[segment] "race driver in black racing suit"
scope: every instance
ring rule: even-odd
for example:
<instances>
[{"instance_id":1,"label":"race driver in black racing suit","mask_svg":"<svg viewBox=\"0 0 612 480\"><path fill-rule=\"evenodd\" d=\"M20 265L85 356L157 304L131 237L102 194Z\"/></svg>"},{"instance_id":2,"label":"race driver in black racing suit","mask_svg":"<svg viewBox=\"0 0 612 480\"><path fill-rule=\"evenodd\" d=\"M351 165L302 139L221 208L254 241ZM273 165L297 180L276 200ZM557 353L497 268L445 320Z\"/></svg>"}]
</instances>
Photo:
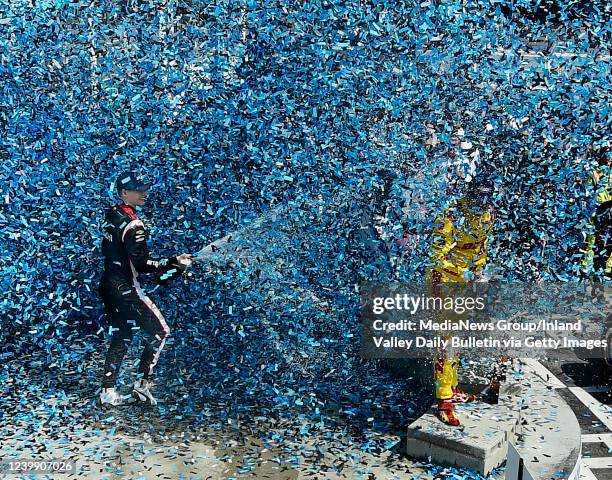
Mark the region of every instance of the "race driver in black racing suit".
<instances>
[{"instance_id":1,"label":"race driver in black racing suit","mask_svg":"<svg viewBox=\"0 0 612 480\"><path fill-rule=\"evenodd\" d=\"M139 282L139 273L155 273L159 284L165 284L177 277L192 263L191 254L161 259L152 258L147 247L147 233L143 224L136 214L136 207L144 205L150 185L133 173L127 172L117 177L116 188L123 203L111 207L106 213L103 230L102 252L105 258L105 266L99 286L99 292L104 304L105 313L109 323L113 327L111 341L106 357L100 399L102 405L120 405L124 398L116 391L115 386L122 360L131 342L135 332L143 331L145 344L138 368L138 378L133 386L132 395L136 400L155 406L157 401L152 394L150 377L165 343L170 330L164 317L156 305L143 290Z\"/></svg>"}]
</instances>

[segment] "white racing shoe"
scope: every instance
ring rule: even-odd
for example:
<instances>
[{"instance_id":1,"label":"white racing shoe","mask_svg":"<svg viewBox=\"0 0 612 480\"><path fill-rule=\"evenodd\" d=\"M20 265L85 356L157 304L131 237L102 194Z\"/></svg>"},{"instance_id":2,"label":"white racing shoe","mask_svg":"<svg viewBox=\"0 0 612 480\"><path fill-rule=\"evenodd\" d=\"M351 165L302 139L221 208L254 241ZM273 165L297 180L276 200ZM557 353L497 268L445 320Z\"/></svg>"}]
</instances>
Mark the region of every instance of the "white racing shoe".
<instances>
[{"instance_id":1,"label":"white racing shoe","mask_svg":"<svg viewBox=\"0 0 612 480\"><path fill-rule=\"evenodd\" d=\"M115 388L102 388L99 399L102 406L116 406L124 404L123 396L118 393Z\"/></svg>"},{"instance_id":2,"label":"white racing shoe","mask_svg":"<svg viewBox=\"0 0 612 480\"><path fill-rule=\"evenodd\" d=\"M152 394L150 390L153 384L150 381L142 379L137 379L133 386L132 396L138 401L148 404L152 406L156 406L158 402Z\"/></svg>"}]
</instances>

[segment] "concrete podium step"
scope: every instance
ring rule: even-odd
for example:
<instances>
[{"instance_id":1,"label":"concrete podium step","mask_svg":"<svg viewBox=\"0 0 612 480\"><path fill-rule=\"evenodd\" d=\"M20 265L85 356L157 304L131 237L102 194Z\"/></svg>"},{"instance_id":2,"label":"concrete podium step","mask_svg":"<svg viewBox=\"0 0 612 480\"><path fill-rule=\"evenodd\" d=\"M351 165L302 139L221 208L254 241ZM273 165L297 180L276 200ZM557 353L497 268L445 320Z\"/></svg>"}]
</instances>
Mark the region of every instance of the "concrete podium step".
<instances>
[{"instance_id":1,"label":"concrete podium step","mask_svg":"<svg viewBox=\"0 0 612 480\"><path fill-rule=\"evenodd\" d=\"M508 375L508 379L502 386L499 405L490 405L479 402L457 406L456 411L463 424L459 427L447 426L435 417L433 408L409 425L407 437L407 455L412 458L446 466L470 469L485 476L506 462L505 480L548 480L555 479L574 480L578 478L581 447L580 428L573 412L558 392L539 375L534 360L524 360Z\"/></svg>"},{"instance_id":2,"label":"concrete podium step","mask_svg":"<svg viewBox=\"0 0 612 480\"><path fill-rule=\"evenodd\" d=\"M513 440L519 423L519 413L512 398L508 395L500 394L500 402L497 406L479 402L456 406L456 412L460 416L462 425L458 427L447 426L434 416L434 408L408 426L407 452L410 457L443 465L471 469L485 476L505 462L508 448L508 442Z\"/></svg>"}]
</instances>

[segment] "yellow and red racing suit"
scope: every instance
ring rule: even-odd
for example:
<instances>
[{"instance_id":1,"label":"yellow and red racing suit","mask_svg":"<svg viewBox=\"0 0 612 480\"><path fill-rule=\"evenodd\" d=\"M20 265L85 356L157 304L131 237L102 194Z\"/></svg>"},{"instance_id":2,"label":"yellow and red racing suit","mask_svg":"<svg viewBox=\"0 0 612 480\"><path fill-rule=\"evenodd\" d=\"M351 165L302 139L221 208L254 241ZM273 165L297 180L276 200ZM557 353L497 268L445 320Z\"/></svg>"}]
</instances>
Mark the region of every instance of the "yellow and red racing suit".
<instances>
[{"instance_id":1,"label":"yellow and red racing suit","mask_svg":"<svg viewBox=\"0 0 612 480\"><path fill-rule=\"evenodd\" d=\"M493 226L493 212L491 208L476 206L464 199L454 206L447 209L437 221L433 236L431 255L432 265L428 271L427 276L435 295L437 285L441 283L464 283L481 274L485 267L487 259L486 249ZM440 350L434 365L435 393L437 400L450 399L453 395L453 388L457 388L459 359L451 350L444 351Z\"/></svg>"}]
</instances>

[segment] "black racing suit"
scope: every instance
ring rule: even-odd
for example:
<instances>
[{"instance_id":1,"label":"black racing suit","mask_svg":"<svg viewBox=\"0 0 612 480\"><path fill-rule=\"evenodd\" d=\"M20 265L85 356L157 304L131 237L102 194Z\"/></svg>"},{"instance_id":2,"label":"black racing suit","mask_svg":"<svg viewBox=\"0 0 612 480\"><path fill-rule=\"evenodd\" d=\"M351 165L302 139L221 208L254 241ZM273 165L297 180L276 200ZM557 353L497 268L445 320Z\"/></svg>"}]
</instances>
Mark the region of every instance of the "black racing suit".
<instances>
[{"instance_id":1,"label":"black racing suit","mask_svg":"<svg viewBox=\"0 0 612 480\"><path fill-rule=\"evenodd\" d=\"M160 259L151 258L147 245L147 233L141 220L137 218L134 207L124 204L111 207L106 213L103 230L102 252L105 258L105 267L99 285L99 293L103 301L106 315L113 332L105 363L102 388L114 388L122 360L131 342L134 333L140 330L145 333L145 347L140 360L138 371L145 378L149 378L162 350L170 330L163 315L153 301L144 292L139 282L139 273L156 273L159 284L164 284L179 276L184 269L175 257Z\"/></svg>"}]
</instances>

